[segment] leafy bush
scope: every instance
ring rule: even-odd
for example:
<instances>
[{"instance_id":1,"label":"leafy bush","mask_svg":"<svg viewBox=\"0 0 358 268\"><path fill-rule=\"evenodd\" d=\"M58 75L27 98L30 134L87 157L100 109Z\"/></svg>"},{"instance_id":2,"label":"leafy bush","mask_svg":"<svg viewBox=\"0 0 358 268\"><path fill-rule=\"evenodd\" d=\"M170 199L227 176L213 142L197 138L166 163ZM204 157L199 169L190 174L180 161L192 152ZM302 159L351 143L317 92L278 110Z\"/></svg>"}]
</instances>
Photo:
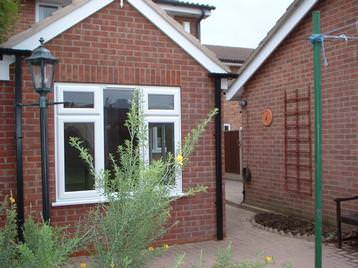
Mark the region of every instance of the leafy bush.
<instances>
[{"instance_id":1,"label":"leafy bush","mask_svg":"<svg viewBox=\"0 0 358 268\"><path fill-rule=\"evenodd\" d=\"M6 211L6 223L3 229L0 230L0 267L38 268L51 268L60 267L68 262L70 255L78 248L81 239L76 236L72 238L64 234L65 229L51 226L46 223L37 223L30 217L25 221L24 228L24 242L19 241L18 237L16 221L16 210L15 205L11 204L9 208L4 208Z\"/></svg>"},{"instance_id":2,"label":"leafy bush","mask_svg":"<svg viewBox=\"0 0 358 268\"><path fill-rule=\"evenodd\" d=\"M75 252L80 242L80 237L71 238L63 233L64 229L62 228L55 228L45 223L37 224L32 218L28 218L24 225L24 243L20 243L18 247L20 266L18 267L37 268L60 267L67 262L71 254Z\"/></svg>"},{"instance_id":3,"label":"leafy bush","mask_svg":"<svg viewBox=\"0 0 358 268\"><path fill-rule=\"evenodd\" d=\"M6 40L8 34L11 30L15 23L17 19L19 11L19 0L1 0L0 3L0 43L1 43Z\"/></svg>"},{"instance_id":4,"label":"leafy bush","mask_svg":"<svg viewBox=\"0 0 358 268\"><path fill-rule=\"evenodd\" d=\"M148 260L158 251L148 250L149 246L164 235L170 226L166 226L170 217L171 203L174 199L170 194L171 186L169 182L188 161L188 159L200 137L216 111L211 112L208 117L186 136L181 153L176 157L170 154L163 159L146 163L143 159L142 151L145 146L148 133L143 117L140 93L136 90L126 124L130 138L118 147L119 160L112 155L110 156L113 168L96 174L94 169L92 157L79 139L74 137L70 138L70 144L79 150L81 158L89 165L92 173L96 178L97 187L102 190L109 203L99 205L89 218L89 227L92 231L92 242L97 254L95 261L96 267L144 267ZM192 194L206 189L203 185L189 190L188 194Z\"/></svg>"}]
</instances>

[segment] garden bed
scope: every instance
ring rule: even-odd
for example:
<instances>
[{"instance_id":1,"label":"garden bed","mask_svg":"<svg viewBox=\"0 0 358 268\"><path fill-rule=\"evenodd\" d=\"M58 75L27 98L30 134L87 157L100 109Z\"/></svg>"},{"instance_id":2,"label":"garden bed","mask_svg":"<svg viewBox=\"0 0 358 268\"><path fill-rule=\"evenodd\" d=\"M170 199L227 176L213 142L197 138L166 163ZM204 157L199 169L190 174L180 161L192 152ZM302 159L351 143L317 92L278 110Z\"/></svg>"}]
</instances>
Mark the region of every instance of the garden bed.
<instances>
[{"instance_id":1,"label":"garden bed","mask_svg":"<svg viewBox=\"0 0 358 268\"><path fill-rule=\"evenodd\" d=\"M258 213L254 216L253 221L254 225L263 229L274 232L284 235L288 235L297 237L314 238L314 223L296 217L273 213L264 212L262 213ZM336 232L334 228L330 227L324 227L323 234L325 243L336 243ZM344 238L357 237L358 233L358 230L351 230L353 231L344 232L343 235ZM358 240L353 240L345 242L354 248L358 248Z\"/></svg>"}]
</instances>

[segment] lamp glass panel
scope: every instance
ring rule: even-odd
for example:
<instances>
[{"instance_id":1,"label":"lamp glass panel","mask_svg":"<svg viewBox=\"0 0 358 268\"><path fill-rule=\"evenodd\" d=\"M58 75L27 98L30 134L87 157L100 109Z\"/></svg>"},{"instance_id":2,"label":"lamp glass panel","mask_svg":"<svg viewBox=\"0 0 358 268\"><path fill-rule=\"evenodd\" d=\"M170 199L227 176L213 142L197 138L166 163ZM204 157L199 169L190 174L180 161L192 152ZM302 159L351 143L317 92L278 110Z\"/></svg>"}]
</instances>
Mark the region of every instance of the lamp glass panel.
<instances>
[{"instance_id":1,"label":"lamp glass panel","mask_svg":"<svg viewBox=\"0 0 358 268\"><path fill-rule=\"evenodd\" d=\"M45 63L44 66L44 87L48 89L52 89L53 78L54 72L54 64L52 63Z\"/></svg>"},{"instance_id":2,"label":"lamp glass panel","mask_svg":"<svg viewBox=\"0 0 358 268\"><path fill-rule=\"evenodd\" d=\"M31 71L33 84L35 89L37 90L42 88L41 68L41 66L42 65L38 64L31 63L30 65L30 69Z\"/></svg>"}]
</instances>

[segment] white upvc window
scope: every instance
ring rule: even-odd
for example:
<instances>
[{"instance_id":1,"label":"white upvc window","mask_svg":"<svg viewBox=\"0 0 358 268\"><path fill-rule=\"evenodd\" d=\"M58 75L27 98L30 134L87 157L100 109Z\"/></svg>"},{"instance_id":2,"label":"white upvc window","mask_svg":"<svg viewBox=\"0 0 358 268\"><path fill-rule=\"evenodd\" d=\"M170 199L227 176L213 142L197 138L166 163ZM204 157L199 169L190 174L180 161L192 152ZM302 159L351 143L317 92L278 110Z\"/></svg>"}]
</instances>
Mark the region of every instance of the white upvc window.
<instances>
[{"instance_id":1,"label":"white upvc window","mask_svg":"<svg viewBox=\"0 0 358 268\"><path fill-rule=\"evenodd\" d=\"M62 7L62 5L53 1L51 2L46 2L45 0L43 1L36 1L36 11L35 9L36 17L36 22L39 22L45 19L50 16L56 11L60 8Z\"/></svg>"},{"instance_id":2,"label":"white upvc window","mask_svg":"<svg viewBox=\"0 0 358 268\"><path fill-rule=\"evenodd\" d=\"M182 24L185 32L190 33L191 33L191 23L188 21L184 21Z\"/></svg>"},{"instance_id":3,"label":"white upvc window","mask_svg":"<svg viewBox=\"0 0 358 268\"><path fill-rule=\"evenodd\" d=\"M175 155L179 153L181 145L180 88L172 87L128 86L111 85L56 83L55 88L56 101L64 103L56 106L55 115L56 171L56 201L53 206L92 203L100 202L104 200L100 190L95 188L95 178L91 175L87 166L79 157L77 151L69 145L69 137L79 137L90 152L94 157L94 163L96 171L110 168L109 153L115 153L118 145L128 138L128 132L124 125L131 103L132 94L134 89L140 89L143 95L143 103L144 119L148 129L148 142L143 151L144 160L148 162L165 157L169 153ZM182 177L180 172L175 178L175 184L168 185L171 189L173 195L180 195L182 191Z\"/></svg>"},{"instance_id":4,"label":"white upvc window","mask_svg":"<svg viewBox=\"0 0 358 268\"><path fill-rule=\"evenodd\" d=\"M231 124L227 123L224 123L224 131L230 131L231 129Z\"/></svg>"}]
</instances>

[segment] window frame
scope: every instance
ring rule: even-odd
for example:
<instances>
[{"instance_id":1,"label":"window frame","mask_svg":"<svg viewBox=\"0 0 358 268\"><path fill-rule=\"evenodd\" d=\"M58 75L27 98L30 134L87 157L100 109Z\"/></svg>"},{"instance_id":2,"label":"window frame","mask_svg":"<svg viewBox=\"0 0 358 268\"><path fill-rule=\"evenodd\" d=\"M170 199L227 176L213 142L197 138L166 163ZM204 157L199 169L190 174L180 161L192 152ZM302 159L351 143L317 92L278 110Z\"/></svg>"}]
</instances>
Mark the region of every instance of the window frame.
<instances>
[{"instance_id":1,"label":"window frame","mask_svg":"<svg viewBox=\"0 0 358 268\"><path fill-rule=\"evenodd\" d=\"M224 123L223 126L224 132L231 131L231 124L229 123ZM227 129L224 128L228 127L227 128Z\"/></svg>"},{"instance_id":2,"label":"window frame","mask_svg":"<svg viewBox=\"0 0 358 268\"><path fill-rule=\"evenodd\" d=\"M174 123L174 134L175 154L179 153L181 146L181 116L180 87L167 87L128 85L91 84L81 83L60 83L55 83L55 101L59 102L63 102L63 92L69 91L74 92L94 92L94 108L64 108L63 103L55 106L54 118L55 126L55 157L56 201L51 205L56 206L87 204L102 202L106 201L100 189L84 191L79 191L65 192L64 129L64 123L82 123L94 122L94 131L95 169L98 172L104 169L105 158L104 151L104 131L103 94L106 89L119 90L138 89L142 92L143 98L143 104L144 122L148 125L150 123ZM148 110L148 94L157 94L174 95L174 109L170 110ZM171 195L182 196L182 174L180 171L176 178L174 187L171 187ZM144 161L149 162L149 144L142 150ZM147 142L149 142L149 129Z\"/></svg>"},{"instance_id":3,"label":"window frame","mask_svg":"<svg viewBox=\"0 0 358 268\"><path fill-rule=\"evenodd\" d=\"M145 115L159 115L166 116L170 115L177 116L180 114L180 92L179 88L175 87L144 87L142 88L143 92L143 100L144 104L143 111ZM149 95L174 95L174 109L149 109Z\"/></svg>"},{"instance_id":4,"label":"window frame","mask_svg":"<svg viewBox=\"0 0 358 268\"><path fill-rule=\"evenodd\" d=\"M58 113L61 114L66 114L70 115L77 114L79 115L84 114L88 115L89 114L100 114L101 99L100 99L98 87L92 87L89 85L76 85L76 89L74 91L74 86L68 85L63 85L65 86L61 86L61 90L56 90L57 96L57 101L59 102L63 102L64 100L64 92L86 92L93 93L94 101L94 108L66 108L65 109L64 104L59 104L58 108Z\"/></svg>"},{"instance_id":5,"label":"window frame","mask_svg":"<svg viewBox=\"0 0 358 268\"><path fill-rule=\"evenodd\" d=\"M185 32L190 33L191 33L191 22L189 21L183 21L182 24Z\"/></svg>"},{"instance_id":6,"label":"window frame","mask_svg":"<svg viewBox=\"0 0 358 268\"><path fill-rule=\"evenodd\" d=\"M101 128L101 121L99 116L73 116L59 115L57 119L57 136L56 134L57 141L63 141L63 142L56 142L57 151L57 155L59 156L56 160L57 171L56 178L63 178L60 180L56 180L57 189L56 190L56 199L61 200L74 201L82 199L85 200L87 199L98 198L100 194L100 189L89 190L83 191L73 191L65 192L65 168L64 149L64 123L94 123L94 163L95 169L98 173L104 167L102 159L103 159L102 155L104 155L103 147L103 135L101 135L101 131L95 131Z\"/></svg>"},{"instance_id":7,"label":"window frame","mask_svg":"<svg viewBox=\"0 0 358 268\"><path fill-rule=\"evenodd\" d=\"M48 3L45 1L36 1L35 10L35 20L36 22L40 22L40 6L56 7L57 9L57 10L53 12L55 12L61 8L62 8L62 5L60 4L52 3ZM47 19L45 18L41 20Z\"/></svg>"},{"instance_id":8,"label":"window frame","mask_svg":"<svg viewBox=\"0 0 358 268\"><path fill-rule=\"evenodd\" d=\"M180 116L165 116L167 117L151 115L145 117L144 121L147 127L148 134L146 135L148 136L147 143L143 151L144 155L143 156L145 163L149 163L149 147L150 149L149 142L150 142L149 137L149 124L152 123L173 123L174 125L174 154L177 155L180 153L181 147L181 123ZM170 189L171 191L171 195L175 195L183 193L182 192L182 173L180 170L175 179L175 186Z\"/></svg>"}]
</instances>

